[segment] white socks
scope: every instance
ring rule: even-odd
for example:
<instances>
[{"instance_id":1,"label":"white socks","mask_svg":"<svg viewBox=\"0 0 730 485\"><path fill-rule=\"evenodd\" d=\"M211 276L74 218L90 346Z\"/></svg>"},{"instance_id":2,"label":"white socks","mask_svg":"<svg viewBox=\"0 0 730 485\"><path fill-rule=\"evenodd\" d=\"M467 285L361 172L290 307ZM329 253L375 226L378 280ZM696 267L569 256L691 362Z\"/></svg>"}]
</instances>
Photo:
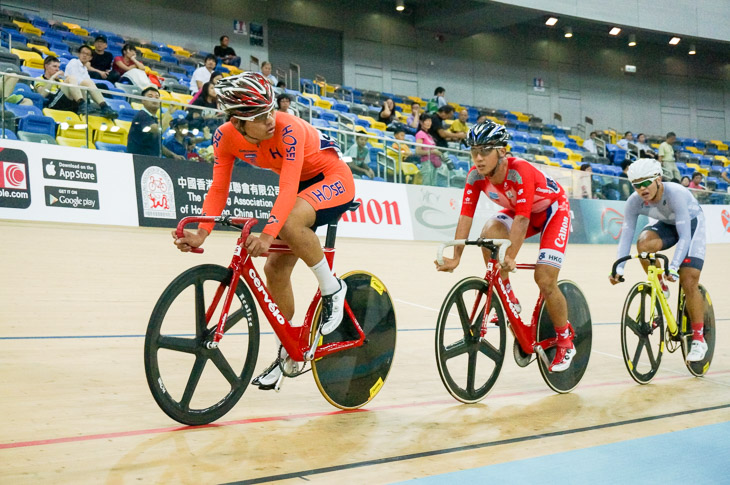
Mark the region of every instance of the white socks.
<instances>
[{"instance_id":1,"label":"white socks","mask_svg":"<svg viewBox=\"0 0 730 485\"><path fill-rule=\"evenodd\" d=\"M310 268L315 275L319 283L319 287L322 295L329 295L335 293L340 289L340 285L337 279L333 274L325 257L323 257L321 261Z\"/></svg>"}]
</instances>

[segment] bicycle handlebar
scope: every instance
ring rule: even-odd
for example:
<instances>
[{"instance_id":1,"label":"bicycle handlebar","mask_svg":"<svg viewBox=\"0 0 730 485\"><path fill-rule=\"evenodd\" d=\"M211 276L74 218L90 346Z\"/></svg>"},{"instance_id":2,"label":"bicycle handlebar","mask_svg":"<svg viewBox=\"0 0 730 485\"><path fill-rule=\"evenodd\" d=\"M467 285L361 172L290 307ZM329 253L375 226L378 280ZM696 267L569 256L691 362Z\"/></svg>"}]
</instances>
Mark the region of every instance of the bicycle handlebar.
<instances>
[{"instance_id":1,"label":"bicycle handlebar","mask_svg":"<svg viewBox=\"0 0 730 485\"><path fill-rule=\"evenodd\" d=\"M248 236L251 230L258 222L258 220L254 218L239 218L227 216L219 216L215 217L211 216L191 216L181 219L179 222L176 229L176 234L178 238L184 237L184 227L193 223L208 223L212 222L241 229L241 233L242 237ZM191 252L198 254L202 254L205 250L201 248L192 248Z\"/></svg>"},{"instance_id":2,"label":"bicycle handlebar","mask_svg":"<svg viewBox=\"0 0 730 485\"><path fill-rule=\"evenodd\" d=\"M628 255L618 259L614 263L612 267L611 276L616 278L617 274L616 272L618 265L624 262L635 258L638 259L654 259L658 258L664 260L664 271L665 275L669 276L669 268L668 270L669 263L668 259L665 255L658 253L651 253L643 252L636 255ZM623 275L618 275L620 283L625 281Z\"/></svg>"},{"instance_id":3,"label":"bicycle handlebar","mask_svg":"<svg viewBox=\"0 0 730 485\"><path fill-rule=\"evenodd\" d=\"M465 240L467 239L454 240L447 242L441 244L437 251L437 261L441 266L443 263L443 253L444 249L451 246L466 245L474 245L488 248L492 250L497 247L499 247L498 259L501 264L503 262L506 251L511 244L511 241L506 239L491 239L479 238L475 240Z\"/></svg>"}]
</instances>

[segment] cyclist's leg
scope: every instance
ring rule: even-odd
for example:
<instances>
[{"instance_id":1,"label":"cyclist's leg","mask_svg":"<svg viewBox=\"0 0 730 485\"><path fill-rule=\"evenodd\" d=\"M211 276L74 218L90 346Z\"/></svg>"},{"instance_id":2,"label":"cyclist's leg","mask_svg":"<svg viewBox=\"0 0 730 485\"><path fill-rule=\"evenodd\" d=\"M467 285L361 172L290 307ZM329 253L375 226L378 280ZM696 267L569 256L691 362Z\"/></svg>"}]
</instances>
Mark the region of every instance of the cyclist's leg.
<instances>
[{"instance_id":1,"label":"cyclist's leg","mask_svg":"<svg viewBox=\"0 0 730 485\"><path fill-rule=\"evenodd\" d=\"M296 263L299 258L295 254L271 253L267 259L264 268L267 286L273 298L280 310L282 314L287 320L291 321L294 315L295 310L293 290L291 283L291 274Z\"/></svg>"},{"instance_id":2,"label":"cyclist's leg","mask_svg":"<svg viewBox=\"0 0 730 485\"><path fill-rule=\"evenodd\" d=\"M641 232L637 241L637 251L640 253L644 252L655 253L673 246L676 242L676 229L674 238L671 233L671 229L665 224L661 222L657 222L656 224L647 226ZM649 264L647 260L641 259L640 261L646 273ZM661 267L661 261L657 261L657 267Z\"/></svg>"},{"instance_id":3,"label":"cyclist's leg","mask_svg":"<svg viewBox=\"0 0 730 485\"><path fill-rule=\"evenodd\" d=\"M702 361L708 348L704 338L704 306L703 296L699 288L700 274L704 263L706 235L704 216L701 214L691 222L692 238L687 255L679 267L680 283L685 294L685 303L689 316L693 334L691 351L687 355L687 360L691 362Z\"/></svg>"},{"instance_id":4,"label":"cyclist's leg","mask_svg":"<svg viewBox=\"0 0 730 485\"><path fill-rule=\"evenodd\" d=\"M487 220L480 234L480 238L493 239L509 239L509 234L514 216L514 212L505 209ZM487 249L482 248L483 257L486 265L490 258L490 253ZM501 276L504 281L507 281L509 276L509 272L501 271Z\"/></svg>"}]
</instances>

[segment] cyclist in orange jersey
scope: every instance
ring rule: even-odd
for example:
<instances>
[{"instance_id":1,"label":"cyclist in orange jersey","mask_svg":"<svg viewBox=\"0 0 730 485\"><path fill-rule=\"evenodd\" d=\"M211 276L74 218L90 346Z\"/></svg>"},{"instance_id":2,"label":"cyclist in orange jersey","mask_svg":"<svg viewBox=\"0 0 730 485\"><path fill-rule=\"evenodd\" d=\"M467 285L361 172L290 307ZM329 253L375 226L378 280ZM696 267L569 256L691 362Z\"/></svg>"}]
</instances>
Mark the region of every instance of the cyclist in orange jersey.
<instances>
[{"instance_id":1,"label":"cyclist in orange jersey","mask_svg":"<svg viewBox=\"0 0 730 485\"><path fill-rule=\"evenodd\" d=\"M335 330L342 320L345 296L347 289L345 282L334 276L324 256L315 228L337 220L354 199L355 192L352 173L342 159L339 148L335 142L303 120L287 113L275 111L275 96L271 85L261 74L249 72L222 79L215 87L219 108L227 113L229 120L218 129L213 138L215 160L212 183L203 205L203 215L216 216L222 213L228 197L234 161L238 158L258 167L270 169L279 174L279 193L261 236L250 235L245 243L246 251L254 257L265 253L277 237L290 246L293 254L271 253L264 267L268 287L283 316L291 321L294 314L294 297L290 277L296 261L301 258L313 271L318 280L323 302L322 334L326 335ZM272 389L281 377L283 367L289 372L295 365L277 341L279 353L274 362L251 383L263 389ZM188 230L182 239L173 234L174 243L183 253L201 245L213 229L214 224L200 224L197 230Z\"/></svg>"}]
</instances>

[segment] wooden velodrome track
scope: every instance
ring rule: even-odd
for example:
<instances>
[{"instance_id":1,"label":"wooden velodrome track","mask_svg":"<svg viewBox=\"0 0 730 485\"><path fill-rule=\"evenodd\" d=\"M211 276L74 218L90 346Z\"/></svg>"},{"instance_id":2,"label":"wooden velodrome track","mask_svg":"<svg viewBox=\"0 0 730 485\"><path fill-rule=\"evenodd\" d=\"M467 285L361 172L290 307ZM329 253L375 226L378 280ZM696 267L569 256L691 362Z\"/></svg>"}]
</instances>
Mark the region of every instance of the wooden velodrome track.
<instances>
[{"instance_id":1,"label":"wooden velodrome track","mask_svg":"<svg viewBox=\"0 0 730 485\"><path fill-rule=\"evenodd\" d=\"M434 328L438 309L450 286L463 277L484 272L480 254L470 247L455 274L436 274L433 264L436 243L339 239L336 266L340 273L361 268L380 276L394 298L399 329L394 365L382 391L362 412L338 412L321 397L309 374L286 381L280 393L249 388L237 406L213 427L183 428L160 411L146 386L143 364L143 337L152 307L165 286L181 271L203 262L227 265L235 239L233 233L216 232L207 242L205 255L180 254L173 247L168 230L0 221L3 239L0 328L0 483L220 483L251 480L290 483L389 483L730 421L730 303L725 295L730 265L727 246L709 245L702 280L714 298L718 337L713 364L706 378L691 377L677 354L665 353L659 374L651 384L642 387L629 378L621 358L618 318L630 283L611 287L606 280L616 247L571 245L561 276L577 281L587 296L595 326L589 368L581 384L571 394L557 395L548 389L534 364L520 369L508 354L496 386L482 403L466 406L452 399L439 380L434 355ZM300 262L294 274L299 320L316 286L311 272ZM511 278L528 316L537 294L530 272L521 272ZM263 335L257 372L273 359L273 338L266 322L261 320ZM518 261L532 263L537 253L536 245L525 245ZM630 282L641 277L636 263L626 271ZM668 449L667 461L678 457Z\"/></svg>"}]
</instances>

